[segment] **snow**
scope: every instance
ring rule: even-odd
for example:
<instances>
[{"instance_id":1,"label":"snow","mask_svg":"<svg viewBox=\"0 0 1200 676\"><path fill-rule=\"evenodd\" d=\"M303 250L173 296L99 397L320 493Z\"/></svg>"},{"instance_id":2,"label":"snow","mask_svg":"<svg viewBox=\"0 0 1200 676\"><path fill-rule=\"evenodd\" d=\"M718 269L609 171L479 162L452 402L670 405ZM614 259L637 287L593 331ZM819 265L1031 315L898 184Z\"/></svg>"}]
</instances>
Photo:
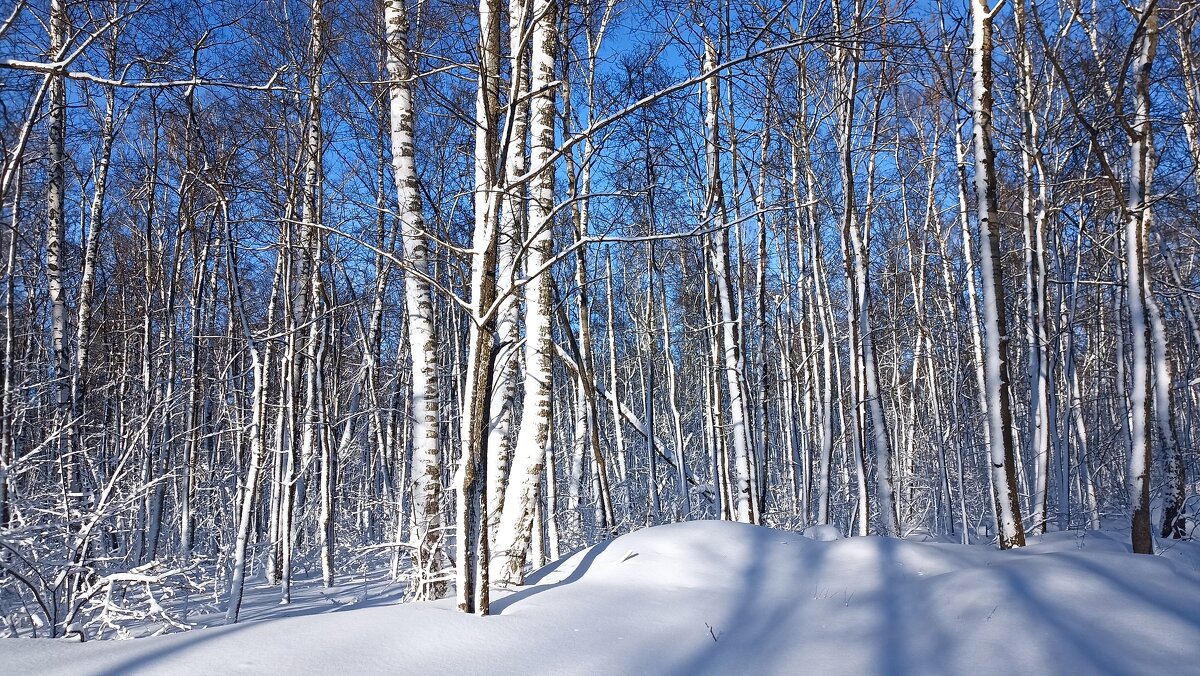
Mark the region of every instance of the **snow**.
<instances>
[{"instance_id":1,"label":"snow","mask_svg":"<svg viewBox=\"0 0 1200 676\"><path fill-rule=\"evenodd\" d=\"M826 542L837 540L842 538L840 530L835 526L831 524L816 524L805 529L804 535L809 538L817 541Z\"/></svg>"},{"instance_id":2,"label":"snow","mask_svg":"<svg viewBox=\"0 0 1200 676\"><path fill-rule=\"evenodd\" d=\"M1130 555L1127 532L1053 532L1022 550L1001 552L985 546L866 537L833 539L728 522L692 522L642 530L574 554L531 575L526 586L496 593L491 618L455 613L452 600L427 603L340 606L336 612L278 618L129 641L74 642L25 639L0 641L0 672L17 674L400 673L437 674L506 673L606 674L787 673L842 674L1200 674L1200 543L1162 541L1159 556Z\"/></svg>"}]
</instances>

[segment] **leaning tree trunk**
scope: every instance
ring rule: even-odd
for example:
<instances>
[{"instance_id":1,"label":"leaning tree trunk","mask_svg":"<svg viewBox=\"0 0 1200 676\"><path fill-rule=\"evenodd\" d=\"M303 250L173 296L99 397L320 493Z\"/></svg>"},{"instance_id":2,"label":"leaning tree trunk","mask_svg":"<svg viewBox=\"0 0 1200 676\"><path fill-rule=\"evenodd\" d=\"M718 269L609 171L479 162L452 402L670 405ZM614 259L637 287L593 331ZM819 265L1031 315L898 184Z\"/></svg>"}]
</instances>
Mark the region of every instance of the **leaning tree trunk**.
<instances>
[{"instance_id":1,"label":"leaning tree trunk","mask_svg":"<svg viewBox=\"0 0 1200 676\"><path fill-rule=\"evenodd\" d=\"M233 234L227 211L227 204L222 202L226 229L227 271L230 288L234 297L231 312L237 312L246 347L250 357L253 376L253 384L250 399L252 409L249 428L249 465L245 480L239 492L237 527L233 558L229 597L225 618L226 624L234 624L238 621L242 602L249 540L255 520L257 486L264 460L263 427L266 402L266 368L270 350L261 351L248 321L242 296ZM272 297L268 304L274 306L279 287L277 283L272 290Z\"/></svg>"},{"instance_id":2,"label":"leaning tree trunk","mask_svg":"<svg viewBox=\"0 0 1200 676\"><path fill-rule=\"evenodd\" d=\"M91 201L89 225L84 247L83 268L79 287L77 308L76 353L72 396L73 408L72 417L81 422L86 414L87 378L91 365L90 340L97 261L100 240L99 236L104 224L104 212L106 203L108 178L115 138L115 93L112 87L105 87L105 112L101 127L101 146L96 162L93 197Z\"/></svg>"}]
</instances>

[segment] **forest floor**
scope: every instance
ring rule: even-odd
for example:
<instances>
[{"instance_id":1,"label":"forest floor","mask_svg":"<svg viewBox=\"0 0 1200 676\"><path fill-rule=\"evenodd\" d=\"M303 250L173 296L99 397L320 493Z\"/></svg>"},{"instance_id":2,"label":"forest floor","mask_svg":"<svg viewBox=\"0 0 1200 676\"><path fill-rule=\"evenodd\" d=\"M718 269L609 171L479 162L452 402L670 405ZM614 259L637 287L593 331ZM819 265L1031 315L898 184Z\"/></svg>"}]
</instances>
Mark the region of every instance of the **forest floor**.
<instances>
[{"instance_id":1,"label":"forest floor","mask_svg":"<svg viewBox=\"0 0 1200 676\"><path fill-rule=\"evenodd\" d=\"M1127 532L1071 531L1037 538L1024 550L1000 552L986 546L866 537L823 541L792 532L724 522L691 522L642 530L577 553L536 572L524 587L494 593L491 618L455 613L452 600L402 604L383 576L358 578L331 591L302 584L292 606L278 606L260 586L250 597L246 623L128 641L0 640L0 672L8 674L209 674L213 673L614 674L1200 674L1200 543L1160 541L1158 556L1130 555Z\"/></svg>"}]
</instances>

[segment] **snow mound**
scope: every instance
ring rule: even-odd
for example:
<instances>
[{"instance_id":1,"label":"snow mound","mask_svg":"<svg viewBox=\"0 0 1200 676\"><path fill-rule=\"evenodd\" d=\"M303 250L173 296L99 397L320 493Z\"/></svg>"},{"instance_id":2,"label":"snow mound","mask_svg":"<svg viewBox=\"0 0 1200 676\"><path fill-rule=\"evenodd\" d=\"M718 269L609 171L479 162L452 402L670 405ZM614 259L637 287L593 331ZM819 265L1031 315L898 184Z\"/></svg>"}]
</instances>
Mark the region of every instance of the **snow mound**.
<instances>
[{"instance_id":1,"label":"snow mound","mask_svg":"<svg viewBox=\"0 0 1200 676\"><path fill-rule=\"evenodd\" d=\"M826 674L1169 674L1200 673L1200 544L1163 542L1161 556L1133 556L1118 533L1051 533L1022 551L998 552L987 547L866 537L822 541L796 533L723 522L694 522L645 529L576 553L534 573L525 587L496 592L492 618L458 615L449 601L376 607L250 623L132 641L76 643L19 639L0 642L0 672L25 674L242 673L594 674L801 673Z\"/></svg>"},{"instance_id":2,"label":"snow mound","mask_svg":"<svg viewBox=\"0 0 1200 676\"><path fill-rule=\"evenodd\" d=\"M818 524L808 527L804 532L805 536L816 541L827 542L844 539L838 527L831 524Z\"/></svg>"}]
</instances>

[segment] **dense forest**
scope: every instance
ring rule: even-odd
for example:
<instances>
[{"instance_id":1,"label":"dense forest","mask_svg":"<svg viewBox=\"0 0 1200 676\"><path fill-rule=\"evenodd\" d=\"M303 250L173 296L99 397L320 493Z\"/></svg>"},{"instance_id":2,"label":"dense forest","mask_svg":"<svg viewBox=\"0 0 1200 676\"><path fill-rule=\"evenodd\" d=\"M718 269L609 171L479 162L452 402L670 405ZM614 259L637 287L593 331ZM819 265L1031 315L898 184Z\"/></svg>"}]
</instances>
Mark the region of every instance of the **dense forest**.
<instances>
[{"instance_id":1,"label":"dense forest","mask_svg":"<svg viewBox=\"0 0 1200 676\"><path fill-rule=\"evenodd\" d=\"M936 537L1016 548L1046 530L1128 528L1135 552L1152 553L1156 538L1190 537L1197 506L1200 428L1200 76L1195 5L1187 0L822 0L795 2L640 0L266 0L5 0L0 18L0 303L0 634L102 636L130 616L185 627L162 603L181 592L218 598L227 622L236 622L248 579L275 585L286 604L294 581L319 574L325 585L362 566L386 567L415 600L457 595L460 610L487 614L491 586L520 584L529 568L636 528L680 520L727 519L794 529L829 523L845 534Z\"/></svg>"}]
</instances>

